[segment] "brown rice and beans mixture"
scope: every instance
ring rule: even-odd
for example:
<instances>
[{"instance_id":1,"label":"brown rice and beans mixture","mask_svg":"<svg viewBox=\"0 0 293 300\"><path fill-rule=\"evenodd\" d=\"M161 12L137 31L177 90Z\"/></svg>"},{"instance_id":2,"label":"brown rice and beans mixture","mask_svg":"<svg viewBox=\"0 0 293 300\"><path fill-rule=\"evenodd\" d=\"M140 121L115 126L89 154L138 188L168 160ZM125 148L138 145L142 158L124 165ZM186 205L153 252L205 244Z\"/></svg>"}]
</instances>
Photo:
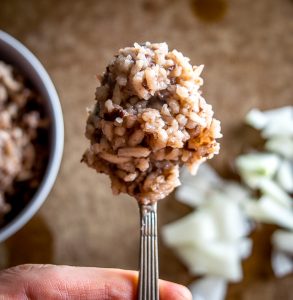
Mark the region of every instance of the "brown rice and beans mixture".
<instances>
[{"instance_id":1,"label":"brown rice and beans mixture","mask_svg":"<svg viewBox=\"0 0 293 300\"><path fill-rule=\"evenodd\" d=\"M29 201L39 185L44 173L47 164L48 156L48 119L45 115L42 100L30 85L12 66L0 61L0 226L5 225L5 223L22 209Z\"/></svg>"},{"instance_id":2,"label":"brown rice and beans mixture","mask_svg":"<svg viewBox=\"0 0 293 300\"><path fill-rule=\"evenodd\" d=\"M176 50L169 51L167 43L151 43L147 42L143 44L135 43L133 47L121 48L102 76L98 76L98 86L96 90L96 102L93 108L89 110L89 114L86 127L86 136L90 141L90 146L84 154L83 161L98 172L104 173L110 176L113 194L126 193L145 203L152 203L167 196L179 183L179 167L183 165L187 166L194 175L200 163L211 158L219 152L219 143L215 140L221 137L220 128L220 122L213 117L212 105L207 104L200 91L203 81L200 75L204 66L192 66L188 58Z\"/></svg>"}]
</instances>

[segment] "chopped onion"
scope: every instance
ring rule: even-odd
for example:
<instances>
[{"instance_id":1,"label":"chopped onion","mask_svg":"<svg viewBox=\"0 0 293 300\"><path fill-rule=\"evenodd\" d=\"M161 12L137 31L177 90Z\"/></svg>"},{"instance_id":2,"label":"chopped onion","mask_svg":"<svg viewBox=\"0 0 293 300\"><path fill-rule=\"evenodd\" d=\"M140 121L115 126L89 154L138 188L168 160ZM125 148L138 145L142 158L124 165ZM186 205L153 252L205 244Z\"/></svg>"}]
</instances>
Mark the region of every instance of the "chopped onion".
<instances>
[{"instance_id":1,"label":"chopped onion","mask_svg":"<svg viewBox=\"0 0 293 300\"><path fill-rule=\"evenodd\" d=\"M288 136L293 137L293 117L291 120L287 120L283 119L279 118L281 119L270 121L266 127L265 127L261 133L263 137L267 139L277 136Z\"/></svg>"},{"instance_id":2,"label":"chopped onion","mask_svg":"<svg viewBox=\"0 0 293 300\"><path fill-rule=\"evenodd\" d=\"M199 169L196 176L191 175L189 171L185 168L182 169L181 178L183 184L192 184L192 185L198 182L202 183L203 182L215 185L219 185L221 184L223 180L217 173L209 164L205 163L200 165Z\"/></svg>"},{"instance_id":3,"label":"chopped onion","mask_svg":"<svg viewBox=\"0 0 293 300\"><path fill-rule=\"evenodd\" d=\"M194 247L190 245L185 246L181 246L174 249L177 254L187 266L191 274L197 275L201 275L206 274L220 276L234 282L238 282L242 280L242 274L241 259L240 255L239 250L233 243L221 242L215 242L211 243L204 243L200 244Z\"/></svg>"},{"instance_id":4,"label":"chopped onion","mask_svg":"<svg viewBox=\"0 0 293 300\"><path fill-rule=\"evenodd\" d=\"M264 113L257 109L251 109L253 110L249 111L245 118L246 123L254 128L259 130L264 128L267 125L268 119L265 115Z\"/></svg>"},{"instance_id":5,"label":"chopped onion","mask_svg":"<svg viewBox=\"0 0 293 300\"><path fill-rule=\"evenodd\" d=\"M247 258L251 255L252 249L252 240L248 238L241 238L237 244L239 252L240 255L242 259L246 259Z\"/></svg>"},{"instance_id":6,"label":"chopped onion","mask_svg":"<svg viewBox=\"0 0 293 300\"><path fill-rule=\"evenodd\" d=\"M281 120L285 120L287 121L292 120L293 116L293 106L286 106L282 107L269 110L264 111L263 113L269 122Z\"/></svg>"},{"instance_id":7,"label":"chopped onion","mask_svg":"<svg viewBox=\"0 0 293 300\"><path fill-rule=\"evenodd\" d=\"M244 238L251 230L251 227L241 208L240 202L230 199L223 193L214 191L197 210L183 218L170 224L166 225L162 228L162 236L165 243L173 248L177 254L186 265L191 273L196 275L211 274L221 276L232 281L238 281L242 279L241 259L247 257L251 250L251 240Z\"/></svg>"},{"instance_id":8,"label":"chopped onion","mask_svg":"<svg viewBox=\"0 0 293 300\"><path fill-rule=\"evenodd\" d=\"M224 279L219 277L211 276L207 276L205 277L200 279L191 284L189 288L190 288L194 300L224 300L226 295L227 289L227 281Z\"/></svg>"},{"instance_id":9,"label":"chopped onion","mask_svg":"<svg viewBox=\"0 0 293 300\"><path fill-rule=\"evenodd\" d=\"M246 123L257 129L261 131L263 137L268 138L275 136L293 136L293 106L289 106L262 112L257 109L254 109L249 112L246 117Z\"/></svg>"},{"instance_id":10,"label":"chopped onion","mask_svg":"<svg viewBox=\"0 0 293 300\"><path fill-rule=\"evenodd\" d=\"M249 216L257 221L275 224L288 229L293 229L293 212L289 209L280 204L270 197L268 196L262 196L258 201L250 200L245 203L245 208L248 215Z\"/></svg>"},{"instance_id":11,"label":"chopped onion","mask_svg":"<svg viewBox=\"0 0 293 300\"><path fill-rule=\"evenodd\" d=\"M252 153L248 154L239 156L236 160L236 166L241 175L251 176L262 177L267 177L271 178L276 172L279 165L280 161L279 157L275 154L263 153Z\"/></svg>"},{"instance_id":12,"label":"chopped onion","mask_svg":"<svg viewBox=\"0 0 293 300\"><path fill-rule=\"evenodd\" d=\"M265 144L265 149L269 151L274 152L281 155L288 159L293 159L293 141L292 137L289 137L277 136L268 140Z\"/></svg>"},{"instance_id":13,"label":"chopped onion","mask_svg":"<svg viewBox=\"0 0 293 300\"><path fill-rule=\"evenodd\" d=\"M291 162L287 160L283 160L280 165L280 167L278 171L277 170L277 175L276 177L277 181L282 188L286 191L290 193L293 193L293 162Z\"/></svg>"},{"instance_id":14,"label":"chopped onion","mask_svg":"<svg viewBox=\"0 0 293 300\"><path fill-rule=\"evenodd\" d=\"M278 251L273 251L271 259L272 266L274 273L277 277L281 277L291 273L293 272L293 259L286 254Z\"/></svg>"},{"instance_id":15,"label":"chopped onion","mask_svg":"<svg viewBox=\"0 0 293 300\"><path fill-rule=\"evenodd\" d=\"M244 174L245 173L241 174L241 178L244 183L250 188L253 190L256 189L258 189L260 185L260 182L266 177L257 175L249 174L250 173Z\"/></svg>"},{"instance_id":16,"label":"chopped onion","mask_svg":"<svg viewBox=\"0 0 293 300\"><path fill-rule=\"evenodd\" d=\"M190 175L187 169L183 168L181 181L182 185L177 188L176 192L176 196L177 200L188 205L192 207L196 207L202 204L214 194L219 193L226 195L226 198L232 198L239 203L245 201L249 196L249 191L244 187L236 182L221 179L211 166L206 163L199 167L198 175L194 176Z\"/></svg>"},{"instance_id":17,"label":"chopped onion","mask_svg":"<svg viewBox=\"0 0 293 300\"><path fill-rule=\"evenodd\" d=\"M199 190L195 190L194 186L185 185L181 185L176 191L176 197L179 201L192 207L196 207L204 202L205 198L204 192Z\"/></svg>"},{"instance_id":18,"label":"chopped onion","mask_svg":"<svg viewBox=\"0 0 293 300\"><path fill-rule=\"evenodd\" d=\"M179 201L191 206L196 207L202 203L203 203L211 189L211 187L215 188L221 186L223 181L213 169L209 165L205 163L205 164L201 165L196 176L192 176L186 168L183 168L181 175L181 180L182 184L176 191L176 197Z\"/></svg>"},{"instance_id":19,"label":"chopped onion","mask_svg":"<svg viewBox=\"0 0 293 300\"><path fill-rule=\"evenodd\" d=\"M226 195L226 199L231 199L234 201L238 202L238 204L240 204L244 202L248 199L250 198L250 193L247 188L246 188L242 185L236 182L232 181L224 181L222 185L221 186L221 190L224 195Z\"/></svg>"},{"instance_id":20,"label":"chopped onion","mask_svg":"<svg viewBox=\"0 0 293 300\"><path fill-rule=\"evenodd\" d=\"M209 274L221 276L232 281L238 281L242 279L242 273L241 260L249 256L251 250L252 244L251 240L245 237L251 232L251 225L244 213L243 204L249 198L249 194L248 190L237 183L221 179L215 171L209 165L205 164L199 168L199 172L195 178L183 170L182 184L177 190L176 196L183 202L192 206L197 207L197 210L183 218L170 224L166 225L162 228L162 237L166 244L173 248L176 253L186 265L191 273L197 275Z\"/></svg>"},{"instance_id":21,"label":"chopped onion","mask_svg":"<svg viewBox=\"0 0 293 300\"><path fill-rule=\"evenodd\" d=\"M276 201L288 208L292 208L292 198L280 187L272 180L267 178L263 178L259 183L259 188L262 193L271 197Z\"/></svg>"},{"instance_id":22,"label":"chopped onion","mask_svg":"<svg viewBox=\"0 0 293 300\"><path fill-rule=\"evenodd\" d=\"M208 273L208 268L206 267L207 259L205 256L199 255L197 248L192 245L180 245L182 246L175 247L173 248L175 252L177 255L186 266L191 274L194 275L203 275Z\"/></svg>"},{"instance_id":23,"label":"chopped onion","mask_svg":"<svg viewBox=\"0 0 293 300\"><path fill-rule=\"evenodd\" d=\"M279 251L281 251L291 255L293 255L293 232L286 231L282 230L277 230L273 233L272 238L272 243L275 249L276 249Z\"/></svg>"},{"instance_id":24,"label":"chopped onion","mask_svg":"<svg viewBox=\"0 0 293 300\"><path fill-rule=\"evenodd\" d=\"M202 210L196 211L170 224L166 225L162 228L162 235L164 240L167 245L172 246L176 246L194 244L199 244L205 241L210 241L214 239L218 236L218 231L217 226L210 212Z\"/></svg>"},{"instance_id":25,"label":"chopped onion","mask_svg":"<svg viewBox=\"0 0 293 300\"><path fill-rule=\"evenodd\" d=\"M261 133L264 138L270 138L274 136L293 136L293 106L286 106L288 107L283 107L276 109L270 110L263 112L264 115L267 120L267 122Z\"/></svg>"},{"instance_id":26,"label":"chopped onion","mask_svg":"<svg viewBox=\"0 0 293 300\"><path fill-rule=\"evenodd\" d=\"M237 202L233 200L228 198L225 194L215 193L211 198L206 201L206 206L212 214L217 226L219 232L218 239L223 240L229 240L227 241L235 240L244 236L250 233L251 228L248 221L241 208Z\"/></svg>"}]
</instances>

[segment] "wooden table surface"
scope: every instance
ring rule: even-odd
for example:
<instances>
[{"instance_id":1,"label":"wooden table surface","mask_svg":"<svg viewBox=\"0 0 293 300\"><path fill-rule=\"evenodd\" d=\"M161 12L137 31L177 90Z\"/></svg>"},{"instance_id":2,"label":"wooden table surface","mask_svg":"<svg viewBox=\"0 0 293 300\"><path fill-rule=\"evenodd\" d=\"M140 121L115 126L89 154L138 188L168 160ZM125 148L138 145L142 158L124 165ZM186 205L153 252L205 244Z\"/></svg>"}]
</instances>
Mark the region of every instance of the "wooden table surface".
<instances>
[{"instance_id":1,"label":"wooden table surface","mask_svg":"<svg viewBox=\"0 0 293 300\"><path fill-rule=\"evenodd\" d=\"M26 262L112 267L136 269L137 265L139 233L138 228L138 211L135 201L126 196L113 197L109 185L109 180L80 164L80 158L87 144L83 136L86 117L85 107L93 102L95 87L95 74L100 73L116 50L137 41L167 41L171 48L176 48L191 58L192 63L206 65L203 75L205 81L204 96L213 105L217 118L221 119L224 136L221 153L212 163L222 175L229 176L233 157L256 143L254 132L242 126L243 117L251 107L266 109L293 103L293 2L289 0L229 0L213 0L217 4L209 15L199 10L195 15L189 0L133 0L91 1L1 0L0 5L0 28L15 36L31 49L40 59L52 77L60 96L65 120L65 146L62 166L54 188L46 202L35 217L19 232L0 246L0 264L2 268ZM255 241L253 255L244 264L244 282L230 286L227 299L262 300L293 300L293 276L275 280L270 267L270 246L269 237L273 227L261 227L253 234ZM161 243L160 248L160 273L162 278L188 285L192 279L175 255ZM159 204L160 225L167 223L189 212L189 208L176 202L172 195ZM214 21L203 21L207 16Z\"/></svg>"}]
</instances>

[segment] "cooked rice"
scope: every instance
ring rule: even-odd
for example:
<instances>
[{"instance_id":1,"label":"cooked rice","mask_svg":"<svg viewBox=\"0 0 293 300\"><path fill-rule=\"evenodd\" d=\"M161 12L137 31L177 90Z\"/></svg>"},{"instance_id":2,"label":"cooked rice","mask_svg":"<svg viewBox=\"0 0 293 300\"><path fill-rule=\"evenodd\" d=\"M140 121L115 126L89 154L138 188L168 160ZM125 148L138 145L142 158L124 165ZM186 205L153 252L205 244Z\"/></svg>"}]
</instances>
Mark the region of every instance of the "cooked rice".
<instances>
[{"instance_id":1,"label":"cooked rice","mask_svg":"<svg viewBox=\"0 0 293 300\"><path fill-rule=\"evenodd\" d=\"M30 185L38 185L40 178L35 177L38 167L35 165L37 152L35 142L38 135L38 129L41 127L47 127L47 122L42 115L40 111L36 110L37 104L36 96L32 90L24 85L24 82L20 75L15 73L14 69L10 66L0 61L0 223L1 225L3 215L10 211L11 206L7 198L11 198L16 191L15 182L25 182L31 180ZM21 199L17 199L18 207L24 206L20 203L25 201L25 194L28 194L31 187L27 186L27 189L21 192ZM43 162L39 162L37 166L42 166ZM39 159L43 158L38 154Z\"/></svg>"},{"instance_id":2,"label":"cooked rice","mask_svg":"<svg viewBox=\"0 0 293 300\"><path fill-rule=\"evenodd\" d=\"M111 179L113 192L117 194L122 192L127 193L146 203L154 202L167 196L179 183L179 167L185 164L194 175L199 164L212 157L219 152L219 143L215 140L221 137L219 121L213 118L213 111L211 105L207 104L199 90L204 81L200 76L203 66L193 66L189 63L189 59L176 50L169 51L166 43L160 43L152 44L147 42L141 45L135 43L133 47L128 47L120 50L102 76L98 77L99 85L96 91L96 103L93 109L89 111L86 129L86 136L90 141L91 145L86 151L82 160L98 172L107 173Z\"/></svg>"}]
</instances>

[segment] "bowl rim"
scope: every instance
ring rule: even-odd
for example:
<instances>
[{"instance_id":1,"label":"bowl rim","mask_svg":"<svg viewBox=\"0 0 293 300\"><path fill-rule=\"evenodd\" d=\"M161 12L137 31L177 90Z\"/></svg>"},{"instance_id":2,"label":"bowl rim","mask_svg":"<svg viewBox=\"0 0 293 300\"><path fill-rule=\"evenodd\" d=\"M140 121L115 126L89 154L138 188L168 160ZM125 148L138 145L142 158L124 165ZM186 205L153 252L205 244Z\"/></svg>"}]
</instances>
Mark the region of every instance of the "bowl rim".
<instances>
[{"instance_id":1,"label":"bowl rim","mask_svg":"<svg viewBox=\"0 0 293 300\"><path fill-rule=\"evenodd\" d=\"M0 40L12 50L20 56L20 60L25 60L30 66L42 82L48 95L48 104L50 108L52 121L52 144L47 167L43 178L40 185L31 200L19 214L9 223L0 229L0 242L5 240L21 228L34 216L48 196L55 182L60 167L63 154L64 140L64 124L62 110L58 95L53 83L47 72L41 63L31 51L20 42L10 35L0 29Z\"/></svg>"}]
</instances>

